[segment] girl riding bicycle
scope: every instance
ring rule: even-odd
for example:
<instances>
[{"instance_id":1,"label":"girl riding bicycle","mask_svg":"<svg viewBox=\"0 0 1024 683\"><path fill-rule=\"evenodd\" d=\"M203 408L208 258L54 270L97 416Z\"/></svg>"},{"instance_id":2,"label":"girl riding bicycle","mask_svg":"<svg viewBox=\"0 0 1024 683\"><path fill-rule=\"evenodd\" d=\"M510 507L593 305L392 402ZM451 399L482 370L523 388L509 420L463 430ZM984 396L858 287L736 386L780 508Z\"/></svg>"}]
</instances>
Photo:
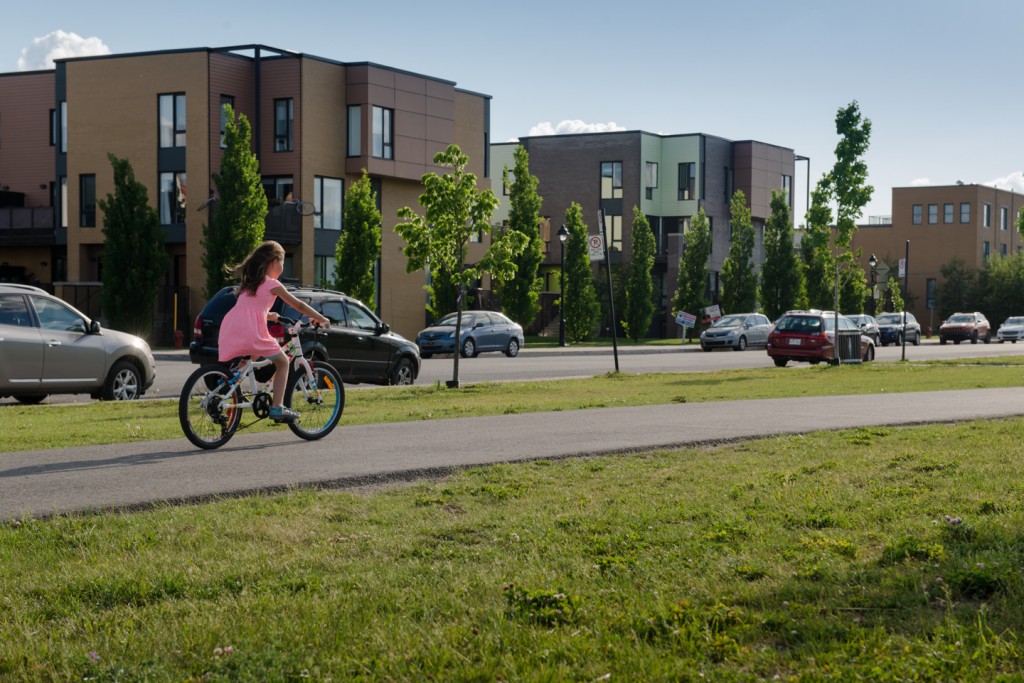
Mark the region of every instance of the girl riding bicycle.
<instances>
[{"instance_id":1,"label":"girl riding bicycle","mask_svg":"<svg viewBox=\"0 0 1024 683\"><path fill-rule=\"evenodd\" d=\"M223 363L240 356L265 357L274 363L273 398L269 416L271 420L290 422L300 418L299 413L283 406L287 380L289 359L267 329L267 321L277 321L278 315L270 310L277 296L305 315L315 324L329 326L328 319L288 292L278 280L283 271L285 251L276 241L265 241L240 264L229 271L242 281L236 293L237 302L224 318L220 329L218 359Z\"/></svg>"}]
</instances>

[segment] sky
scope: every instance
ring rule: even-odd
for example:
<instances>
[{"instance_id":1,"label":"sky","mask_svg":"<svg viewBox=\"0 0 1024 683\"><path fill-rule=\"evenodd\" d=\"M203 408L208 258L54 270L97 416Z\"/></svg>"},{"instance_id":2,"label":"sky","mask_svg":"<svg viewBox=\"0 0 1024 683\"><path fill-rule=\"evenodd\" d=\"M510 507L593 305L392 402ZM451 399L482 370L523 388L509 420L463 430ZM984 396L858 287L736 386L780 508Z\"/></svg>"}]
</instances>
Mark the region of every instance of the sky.
<instances>
[{"instance_id":1,"label":"sky","mask_svg":"<svg viewBox=\"0 0 1024 683\"><path fill-rule=\"evenodd\" d=\"M0 28L0 73L52 68L52 58L259 44L346 62L368 61L455 82L459 88L491 96L491 141L506 141L529 135L607 130L640 130L662 134L704 133L734 140L756 140L789 148L809 158L811 188L835 162L835 112L855 100L873 128L865 159L874 193L861 218L890 215L892 187L978 183L1024 192L1024 92L1020 79L1024 3L1019 0L862 0L856 3L833 0L701 0L636 0L628 2L560 0L481 3L477 0L391 1L307 0L295 5L280 2L193 0L159 3L143 0L50 0L44 3L17 3L5 9ZM796 223L803 223L808 164L800 162L795 175Z\"/></svg>"}]
</instances>

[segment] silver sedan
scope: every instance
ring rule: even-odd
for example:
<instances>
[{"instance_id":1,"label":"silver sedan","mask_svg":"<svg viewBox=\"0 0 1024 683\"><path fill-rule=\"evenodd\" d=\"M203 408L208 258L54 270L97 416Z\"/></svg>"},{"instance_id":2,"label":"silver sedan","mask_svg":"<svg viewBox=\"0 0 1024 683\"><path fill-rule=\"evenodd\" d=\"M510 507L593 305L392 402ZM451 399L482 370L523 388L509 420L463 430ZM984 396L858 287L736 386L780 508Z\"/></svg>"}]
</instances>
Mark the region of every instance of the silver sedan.
<instances>
[{"instance_id":1,"label":"silver sedan","mask_svg":"<svg viewBox=\"0 0 1024 683\"><path fill-rule=\"evenodd\" d=\"M700 339L701 349L708 352L716 348L731 348L737 351L742 351L751 346L767 346L768 336L774 327L767 317L758 313L742 313L723 316L714 322L712 326L702 332Z\"/></svg>"}]
</instances>

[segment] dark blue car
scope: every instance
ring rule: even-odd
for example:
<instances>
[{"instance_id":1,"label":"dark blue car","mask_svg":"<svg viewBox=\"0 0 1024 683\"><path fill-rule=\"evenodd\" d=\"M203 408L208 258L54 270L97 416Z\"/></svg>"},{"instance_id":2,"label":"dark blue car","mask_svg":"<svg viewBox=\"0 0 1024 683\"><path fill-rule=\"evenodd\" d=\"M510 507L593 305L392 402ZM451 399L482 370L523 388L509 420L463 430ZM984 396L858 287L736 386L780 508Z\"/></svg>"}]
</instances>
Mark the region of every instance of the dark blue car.
<instances>
[{"instance_id":1,"label":"dark blue car","mask_svg":"<svg viewBox=\"0 0 1024 683\"><path fill-rule=\"evenodd\" d=\"M525 341L522 327L502 314L494 311L467 311L462 313L460 336L460 350L463 357L476 357L480 352L499 351L510 357L516 357ZM429 358L434 354L454 353L457 313L449 313L431 326L421 331L417 336L416 342L419 347L421 358Z\"/></svg>"}]
</instances>

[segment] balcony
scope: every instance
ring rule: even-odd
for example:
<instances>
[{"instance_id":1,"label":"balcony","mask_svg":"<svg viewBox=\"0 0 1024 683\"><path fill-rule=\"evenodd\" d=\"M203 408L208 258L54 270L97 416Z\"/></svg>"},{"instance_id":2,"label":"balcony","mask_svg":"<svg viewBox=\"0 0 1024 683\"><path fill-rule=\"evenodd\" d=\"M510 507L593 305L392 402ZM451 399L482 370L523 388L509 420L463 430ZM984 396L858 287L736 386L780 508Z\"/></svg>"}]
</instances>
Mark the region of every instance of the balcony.
<instances>
[{"instance_id":1,"label":"balcony","mask_svg":"<svg viewBox=\"0 0 1024 683\"><path fill-rule=\"evenodd\" d=\"M5 207L0 209L0 245L7 246L37 246L54 245L56 241L55 218L55 211L53 207Z\"/></svg>"},{"instance_id":2,"label":"balcony","mask_svg":"<svg viewBox=\"0 0 1024 683\"><path fill-rule=\"evenodd\" d=\"M281 244L300 244L302 240L302 217L296 209L295 203L284 203L271 206L265 219L265 230L264 239L276 241Z\"/></svg>"}]
</instances>

